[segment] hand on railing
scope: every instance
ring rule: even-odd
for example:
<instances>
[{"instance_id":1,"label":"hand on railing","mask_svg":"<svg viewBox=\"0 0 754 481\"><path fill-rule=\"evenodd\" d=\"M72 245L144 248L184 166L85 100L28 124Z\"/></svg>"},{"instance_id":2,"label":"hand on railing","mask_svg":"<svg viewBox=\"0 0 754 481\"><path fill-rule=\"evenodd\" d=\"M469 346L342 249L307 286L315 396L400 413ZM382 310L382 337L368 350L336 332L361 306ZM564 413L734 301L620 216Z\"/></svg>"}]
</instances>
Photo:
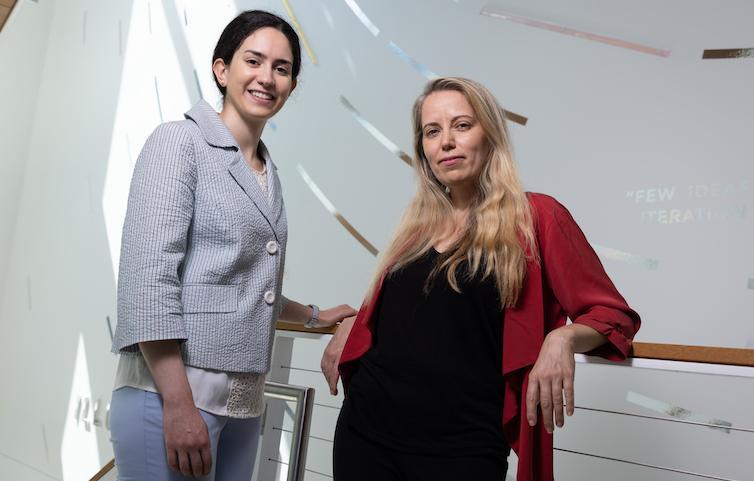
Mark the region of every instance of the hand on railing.
<instances>
[{"instance_id":1,"label":"hand on railing","mask_svg":"<svg viewBox=\"0 0 754 481\"><path fill-rule=\"evenodd\" d=\"M331 308L321 310L319 314L319 321L315 327L330 327L340 322L344 322L350 316L355 316L357 312L354 308L346 304L342 304Z\"/></svg>"},{"instance_id":2,"label":"hand on railing","mask_svg":"<svg viewBox=\"0 0 754 481\"><path fill-rule=\"evenodd\" d=\"M331 395L337 395L337 385L339 377L338 365L345 344L356 317L356 315L343 320L326 347L321 362L321 369L327 381Z\"/></svg>"}]
</instances>

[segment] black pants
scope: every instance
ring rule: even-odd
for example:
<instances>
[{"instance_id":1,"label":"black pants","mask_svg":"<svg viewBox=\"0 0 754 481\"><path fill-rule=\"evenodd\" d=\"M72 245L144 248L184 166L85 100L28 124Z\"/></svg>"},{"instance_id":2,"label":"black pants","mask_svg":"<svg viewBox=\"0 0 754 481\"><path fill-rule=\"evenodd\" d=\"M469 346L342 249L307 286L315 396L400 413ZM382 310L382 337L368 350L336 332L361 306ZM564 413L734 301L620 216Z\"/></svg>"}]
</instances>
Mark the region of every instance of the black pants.
<instances>
[{"instance_id":1,"label":"black pants","mask_svg":"<svg viewBox=\"0 0 754 481\"><path fill-rule=\"evenodd\" d=\"M334 441L333 455L334 481L457 481L461 480L488 481L504 481L507 470L507 461L505 456L486 455L453 457L403 453L373 442L349 427L347 420L347 409L344 409L338 419Z\"/></svg>"}]
</instances>

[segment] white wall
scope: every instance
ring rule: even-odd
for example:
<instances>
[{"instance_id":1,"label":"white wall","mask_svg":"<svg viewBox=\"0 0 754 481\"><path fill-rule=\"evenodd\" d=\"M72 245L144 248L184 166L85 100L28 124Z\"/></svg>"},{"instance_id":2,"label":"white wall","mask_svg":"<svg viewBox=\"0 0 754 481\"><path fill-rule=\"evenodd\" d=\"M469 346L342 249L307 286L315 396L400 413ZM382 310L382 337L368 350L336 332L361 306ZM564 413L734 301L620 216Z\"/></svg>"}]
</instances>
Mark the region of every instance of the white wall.
<instances>
[{"instance_id":1,"label":"white wall","mask_svg":"<svg viewBox=\"0 0 754 481\"><path fill-rule=\"evenodd\" d=\"M341 95L403 151L410 151L409 110L426 77L391 51L391 41L434 73L464 75L486 83L509 110L529 117L527 126L510 125L521 170L528 189L554 194L568 206L599 251L612 278L645 319L639 340L754 348L754 266L752 206L754 195L754 148L747 135L754 118L754 97L748 94L754 59L701 60L703 49L751 47L752 2L737 0L715 9L703 0L573 2L506 0L490 4L505 11L672 51L664 58L480 15L487 2L476 0L362 0L357 3L380 30L375 37L342 0L290 2L318 64L304 52L304 67L298 89L263 135L280 170L291 228L285 292L303 302L359 304L376 260L319 203L297 172L299 163L349 221L378 249L383 249L414 187L410 169L363 128L340 101ZM0 386L0 472L27 473L12 479L72 479L111 457L106 431L74 420L78 398L108 401L115 360L109 352L108 316L115 325L115 275L121 227L131 169L145 138L159 122L177 119L201 96L217 106L217 95L210 74L210 55L220 30L240 8L267 8L287 17L282 1L120 0L21 1L0 35L1 93L4 107L0 112L0 327L7 342L0 356ZM644 388L659 397L673 376ZM673 193L673 198L660 201L655 187Z\"/></svg>"},{"instance_id":2,"label":"white wall","mask_svg":"<svg viewBox=\"0 0 754 481\"><path fill-rule=\"evenodd\" d=\"M754 145L746 139L754 117L754 97L744 93L754 70L753 60L702 60L702 50L751 44L750 30L745 21L753 12L751 2L726 2L726 8L711 12L706 2L602 2L508 1L488 2L510 12L670 50L668 59L479 15L486 1L357 2L381 31L374 38L343 2L298 2L294 8L320 63L306 66L300 91L276 120L279 128L266 137L282 169L291 228L287 291L294 296L334 302L359 299L374 264L369 254L328 214L305 187L293 167L300 162L337 207L379 249L383 249L402 210L413 191L410 170L363 129L337 100L341 94L400 148L410 152L409 112L413 101L426 79L390 51L391 41L436 74L462 74L486 83L509 110L529 117L527 126L510 125L524 182L530 190L553 194L568 206L593 244L619 251L600 250L606 268L625 295L646 320L639 337L644 341L754 348L754 291L747 287L754 266L752 204L754 197ZM673 200L660 201L654 188L675 188ZM681 223L667 223L673 215L686 216L689 208L694 216ZM349 70L346 51L353 60L355 75ZM714 218L697 215L698 207ZM700 186L689 197L689 185ZM325 9L334 22L331 30Z\"/></svg>"},{"instance_id":3,"label":"white wall","mask_svg":"<svg viewBox=\"0 0 754 481\"><path fill-rule=\"evenodd\" d=\"M18 203L24 176L37 101L37 95L47 49L49 27L54 8L51 2L38 3L28 0L20 0L0 34L0 60L3 66L3 73L0 77L3 107L0 111L0 192L0 294L4 291L7 264L12 242L12 235L17 217Z\"/></svg>"},{"instance_id":4,"label":"white wall","mask_svg":"<svg viewBox=\"0 0 754 481\"><path fill-rule=\"evenodd\" d=\"M28 137L23 175L19 180L20 193L0 311L0 320L6 342L0 356L3 388L0 448L4 462L14 461L14 471L30 465L24 479L88 479L111 454L106 432L73 420L79 396L107 401L112 384L113 358L106 352L109 339L106 316L114 319L115 287L101 204L104 177L123 62L118 49L118 20L127 33L131 8L129 2L83 2L21 3L17 8L22 16L25 9L45 8L54 13L49 22L16 33L16 38L3 36L20 26L11 17L0 40L16 47L38 37L47 39L41 70L31 74L40 86L30 96L34 101L31 127L18 133ZM28 52L32 68L37 57Z\"/></svg>"}]
</instances>

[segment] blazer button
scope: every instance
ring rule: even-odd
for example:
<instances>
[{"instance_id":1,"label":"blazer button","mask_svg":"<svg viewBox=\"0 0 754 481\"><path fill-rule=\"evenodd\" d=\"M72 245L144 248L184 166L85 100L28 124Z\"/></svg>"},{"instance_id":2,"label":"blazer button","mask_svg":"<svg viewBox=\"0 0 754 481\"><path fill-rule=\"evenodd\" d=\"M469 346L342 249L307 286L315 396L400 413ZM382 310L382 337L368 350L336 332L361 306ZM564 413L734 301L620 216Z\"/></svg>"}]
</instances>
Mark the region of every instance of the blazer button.
<instances>
[{"instance_id":1,"label":"blazer button","mask_svg":"<svg viewBox=\"0 0 754 481\"><path fill-rule=\"evenodd\" d=\"M269 241L266 245L266 249L269 254L272 255L276 254L278 250L278 246L277 242L273 241Z\"/></svg>"},{"instance_id":2,"label":"blazer button","mask_svg":"<svg viewBox=\"0 0 754 481\"><path fill-rule=\"evenodd\" d=\"M275 293L271 291L267 291L264 295L264 299L267 304L270 305L274 304L276 298Z\"/></svg>"}]
</instances>

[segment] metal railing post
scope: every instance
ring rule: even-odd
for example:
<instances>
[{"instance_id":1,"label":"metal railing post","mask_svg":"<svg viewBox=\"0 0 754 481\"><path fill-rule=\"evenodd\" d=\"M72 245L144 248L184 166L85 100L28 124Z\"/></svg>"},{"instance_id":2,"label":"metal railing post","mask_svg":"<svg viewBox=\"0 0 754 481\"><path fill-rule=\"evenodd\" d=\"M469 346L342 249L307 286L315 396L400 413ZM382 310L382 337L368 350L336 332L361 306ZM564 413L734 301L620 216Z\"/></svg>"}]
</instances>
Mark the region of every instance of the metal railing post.
<instances>
[{"instance_id":1,"label":"metal railing post","mask_svg":"<svg viewBox=\"0 0 754 481\"><path fill-rule=\"evenodd\" d=\"M294 414L294 422L288 466L288 472L287 481L303 481L306 465L306 459L314 396L314 389L310 388L295 386L268 381L265 385L264 397L290 402L296 402L296 407Z\"/></svg>"}]
</instances>

